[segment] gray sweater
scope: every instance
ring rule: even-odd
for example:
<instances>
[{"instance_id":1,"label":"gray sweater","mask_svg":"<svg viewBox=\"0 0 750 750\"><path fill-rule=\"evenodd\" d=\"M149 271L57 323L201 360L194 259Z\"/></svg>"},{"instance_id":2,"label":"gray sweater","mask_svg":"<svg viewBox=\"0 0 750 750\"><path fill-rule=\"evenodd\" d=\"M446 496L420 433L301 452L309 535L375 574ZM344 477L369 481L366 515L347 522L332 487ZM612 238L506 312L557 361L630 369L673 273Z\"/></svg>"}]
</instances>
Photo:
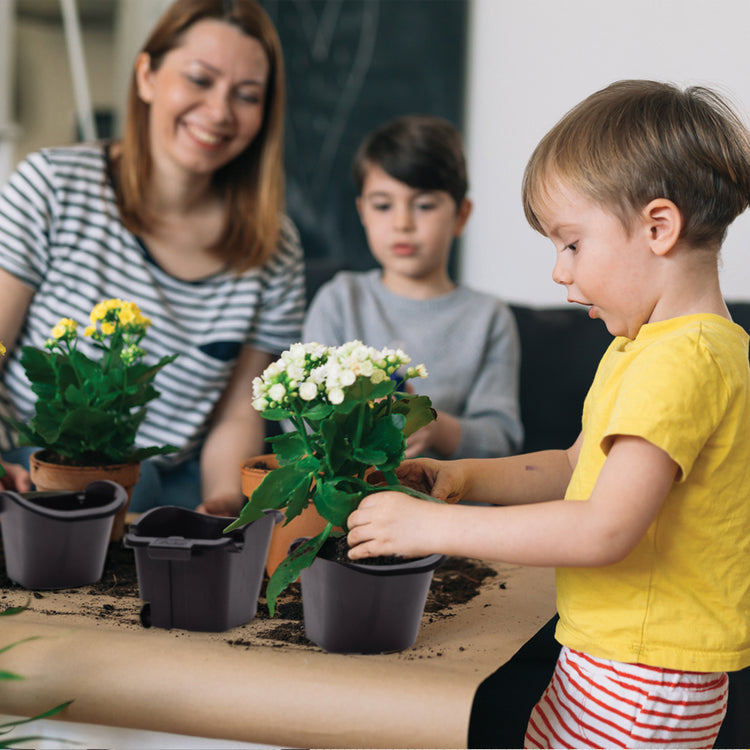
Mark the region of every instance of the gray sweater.
<instances>
[{"instance_id":1,"label":"gray sweater","mask_svg":"<svg viewBox=\"0 0 750 750\"><path fill-rule=\"evenodd\" d=\"M427 300L415 300L394 294L382 285L380 268L364 272L340 272L320 289L310 305L304 326L303 340L335 347L356 338L375 348L399 347L410 356L412 365L424 363L429 377L410 381L415 391L429 396L436 408L458 418L461 425L461 440L453 458L505 456L519 451L523 436L518 397L520 346L515 320L507 305L491 295L460 286L451 293Z\"/></svg>"}]
</instances>

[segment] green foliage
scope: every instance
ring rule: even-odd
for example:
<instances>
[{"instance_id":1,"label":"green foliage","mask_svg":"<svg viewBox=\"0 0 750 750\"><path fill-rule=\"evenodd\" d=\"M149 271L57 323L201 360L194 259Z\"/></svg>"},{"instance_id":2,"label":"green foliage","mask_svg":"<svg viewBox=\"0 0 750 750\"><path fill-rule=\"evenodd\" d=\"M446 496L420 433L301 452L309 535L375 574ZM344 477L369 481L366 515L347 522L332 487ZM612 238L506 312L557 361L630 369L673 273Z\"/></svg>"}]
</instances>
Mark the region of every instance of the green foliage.
<instances>
[{"instance_id":1,"label":"green foliage","mask_svg":"<svg viewBox=\"0 0 750 750\"><path fill-rule=\"evenodd\" d=\"M17 727L42 719L49 718L59 713L72 703L72 699L30 718L21 719L0 724L0 748L12 748L24 743L45 739L51 739L35 735L31 736L17 737L5 739L7 735ZM28 608L28 601L24 605L16 607L9 607L0 612L0 616L9 616L16 615ZM0 648L0 654L29 641L37 640L38 636L30 636ZM0 681L7 680L16 681L26 679L22 676L5 670L0 670Z\"/></svg>"},{"instance_id":2,"label":"green foliage","mask_svg":"<svg viewBox=\"0 0 750 750\"><path fill-rule=\"evenodd\" d=\"M334 527L345 527L348 517L366 495L391 487L422 497L426 496L401 486L394 471L404 458L407 437L436 418L429 397L400 391L400 387L407 378L427 376L424 367L409 368L399 377L395 372L410 360L403 352L390 350L378 351L362 346L360 342L351 342L337 349L324 349L315 344L294 346L255 383L255 406L266 419L291 421L295 430L270 439L280 466L267 474L228 531L262 517L264 509L284 509L287 524L311 503L328 523L324 531L298 548L276 569L267 587L268 610L273 615L277 596L310 564ZM370 485L365 475L373 468L383 472L387 487ZM315 383L317 387L306 389L306 383Z\"/></svg>"},{"instance_id":3,"label":"green foliage","mask_svg":"<svg viewBox=\"0 0 750 750\"><path fill-rule=\"evenodd\" d=\"M22 445L34 446L56 453L56 460L76 465L116 464L139 461L151 456L176 451L174 446L135 447L136 433L146 414L148 403L159 396L152 383L159 370L175 359L177 355L166 356L153 366L140 362L145 352L139 345L150 323L132 302L109 300L96 306L90 316L94 324L85 330L101 353L100 359L93 359L78 350L77 323L65 318L54 328L44 350L29 346L23 347L21 361L36 397L35 414L28 424L11 419Z\"/></svg>"}]
</instances>

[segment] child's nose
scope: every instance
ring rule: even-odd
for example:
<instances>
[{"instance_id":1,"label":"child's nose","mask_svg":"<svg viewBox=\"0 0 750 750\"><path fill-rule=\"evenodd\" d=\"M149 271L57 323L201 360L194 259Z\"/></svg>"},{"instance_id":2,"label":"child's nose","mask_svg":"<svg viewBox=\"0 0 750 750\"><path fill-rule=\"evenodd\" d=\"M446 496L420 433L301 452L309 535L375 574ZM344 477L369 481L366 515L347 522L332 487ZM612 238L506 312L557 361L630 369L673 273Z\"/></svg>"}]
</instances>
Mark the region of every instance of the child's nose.
<instances>
[{"instance_id":1,"label":"child's nose","mask_svg":"<svg viewBox=\"0 0 750 750\"><path fill-rule=\"evenodd\" d=\"M411 229L414 224L414 219L412 210L407 206L402 207L397 207L394 213L394 224L397 229L406 230Z\"/></svg>"},{"instance_id":2,"label":"child's nose","mask_svg":"<svg viewBox=\"0 0 750 750\"><path fill-rule=\"evenodd\" d=\"M563 253L558 253L555 262L552 273L552 278L555 283L562 285L566 285L572 283L572 277L571 275Z\"/></svg>"}]
</instances>

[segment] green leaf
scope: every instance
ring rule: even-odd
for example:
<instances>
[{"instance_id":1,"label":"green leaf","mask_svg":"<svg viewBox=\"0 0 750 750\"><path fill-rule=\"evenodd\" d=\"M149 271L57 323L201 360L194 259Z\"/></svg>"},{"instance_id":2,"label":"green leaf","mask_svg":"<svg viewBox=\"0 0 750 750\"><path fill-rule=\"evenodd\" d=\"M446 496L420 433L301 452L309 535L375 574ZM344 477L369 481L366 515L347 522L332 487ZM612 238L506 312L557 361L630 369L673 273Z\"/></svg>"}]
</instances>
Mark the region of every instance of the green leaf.
<instances>
[{"instance_id":1,"label":"green leaf","mask_svg":"<svg viewBox=\"0 0 750 750\"><path fill-rule=\"evenodd\" d=\"M249 502L247 502L242 508L238 517L229 525L223 529L223 533L227 533L248 524L265 516L264 511Z\"/></svg>"},{"instance_id":2,"label":"green leaf","mask_svg":"<svg viewBox=\"0 0 750 750\"><path fill-rule=\"evenodd\" d=\"M376 449L374 446L366 445L352 451L353 458L368 466L375 466L385 462L388 456L384 451Z\"/></svg>"},{"instance_id":3,"label":"green leaf","mask_svg":"<svg viewBox=\"0 0 750 750\"><path fill-rule=\"evenodd\" d=\"M289 432L270 438L269 440L280 464L288 463L294 461L300 460L307 452L307 446L303 437L296 432Z\"/></svg>"},{"instance_id":4,"label":"green leaf","mask_svg":"<svg viewBox=\"0 0 750 750\"><path fill-rule=\"evenodd\" d=\"M55 370L52 364L53 356L49 352L30 346L24 346L22 349L21 362L31 383L37 383L54 385L56 382Z\"/></svg>"},{"instance_id":5,"label":"green leaf","mask_svg":"<svg viewBox=\"0 0 750 750\"><path fill-rule=\"evenodd\" d=\"M251 500L256 506L262 509L271 508L282 508L288 503L290 498L298 492L308 490L314 478L313 474L296 464L290 464L270 471L253 493Z\"/></svg>"},{"instance_id":6,"label":"green leaf","mask_svg":"<svg viewBox=\"0 0 750 750\"><path fill-rule=\"evenodd\" d=\"M407 437L436 419L436 413L428 396L420 395L407 395L400 398L394 405L392 410L396 413L400 413L406 415L406 421L403 430L403 434Z\"/></svg>"},{"instance_id":7,"label":"green leaf","mask_svg":"<svg viewBox=\"0 0 750 750\"><path fill-rule=\"evenodd\" d=\"M351 491L352 484L350 478L345 478L334 482L318 482L313 491L313 500L316 508L322 517L336 526L345 526L346 521L351 512L356 509L362 497L361 491L357 490Z\"/></svg>"},{"instance_id":8,"label":"green leaf","mask_svg":"<svg viewBox=\"0 0 750 750\"><path fill-rule=\"evenodd\" d=\"M14 606L10 606L0 612L0 616L11 616L16 615L24 611L29 607L31 599L30 600L30 596L23 605Z\"/></svg>"},{"instance_id":9,"label":"green leaf","mask_svg":"<svg viewBox=\"0 0 750 750\"><path fill-rule=\"evenodd\" d=\"M311 565L317 553L331 532L334 524L328 523L324 529L319 535L305 541L290 553L285 560L280 563L269 580L266 591L268 609L270 616L274 617L276 600L285 589L299 577L301 571Z\"/></svg>"}]
</instances>

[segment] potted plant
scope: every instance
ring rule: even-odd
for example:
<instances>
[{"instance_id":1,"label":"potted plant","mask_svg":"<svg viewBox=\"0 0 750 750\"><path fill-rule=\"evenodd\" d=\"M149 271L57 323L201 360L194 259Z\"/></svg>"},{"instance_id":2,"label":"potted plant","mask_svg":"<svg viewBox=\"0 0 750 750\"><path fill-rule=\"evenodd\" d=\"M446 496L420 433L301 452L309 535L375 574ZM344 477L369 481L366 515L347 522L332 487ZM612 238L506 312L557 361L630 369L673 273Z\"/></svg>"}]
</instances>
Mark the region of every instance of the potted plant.
<instances>
[{"instance_id":1,"label":"potted plant","mask_svg":"<svg viewBox=\"0 0 750 750\"><path fill-rule=\"evenodd\" d=\"M278 595L302 574L303 610L308 637L328 650L374 652L400 649L412 644L417 630L404 637L383 639L375 632L375 645L360 641L358 634L341 638L318 633L317 622L332 622L339 626L358 622L355 613L319 614L310 611L323 601L320 596L306 594L320 587L312 581L330 567L320 553L336 526L345 529L348 516L368 494L391 487L434 502L434 498L400 484L395 471L405 455L406 437L436 418L429 397L403 392L404 381L428 375L423 365L410 366L410 358L402 350L388 349L377 350L354 340L339 347L325 347L315 343L295 344L255 380L253 406L268 420L289 420L294 429L270 439L279 467L268 472L227 532L256 520L268 509L283 509L287 524L312 503L326 522L322 532L298 544L271 576L267 588L267 604L272 616ZM433 571L443 559L437 554L423 560L377 565L343 561L331 563L339 578L348 578L387 579L391 589L401 567L407 579L420 577L417 593L406 595L417 601L421 598L417 618L417 628ZM373 471L381 472L384 482L376 486L367 481ZM360 580L352 584L361 591L368 587ZM361 607L361 598L342 596ZM393 619L403 620L403 606ZM403 591L395 598L403 604ZM377 608L384 609L382 597Z\"/></svg>"},{"instance_id":2,"label":"potted plant","mask_svg":"<svg viewBox=\"0 0 750 750\"><path fill-rule=\"evenodd\" d=\"M90 324L83 333L101 353L97 360L79 350L78 323L70 318L63 318L53 328L44 348L25 346L22 350L21 363L37 397L34 416L28 423L11 419L12 426L18 431L20 444L40 448L30 459L31 478L38 490L81 490L95 479L108 479L122 485L130 495L139 475L140 463L144 458L175 451L174 445L136 447L136 433L146 414L147 404L159 395L153 384L155 375L178 355L165 356L153 365L142 362L146 352L140 345L151 323L133 302L111 298L96 305L90 313ZM122 539L127 505L116 516L112 532L112 540Z\"/></svg>"}]
</instances>

